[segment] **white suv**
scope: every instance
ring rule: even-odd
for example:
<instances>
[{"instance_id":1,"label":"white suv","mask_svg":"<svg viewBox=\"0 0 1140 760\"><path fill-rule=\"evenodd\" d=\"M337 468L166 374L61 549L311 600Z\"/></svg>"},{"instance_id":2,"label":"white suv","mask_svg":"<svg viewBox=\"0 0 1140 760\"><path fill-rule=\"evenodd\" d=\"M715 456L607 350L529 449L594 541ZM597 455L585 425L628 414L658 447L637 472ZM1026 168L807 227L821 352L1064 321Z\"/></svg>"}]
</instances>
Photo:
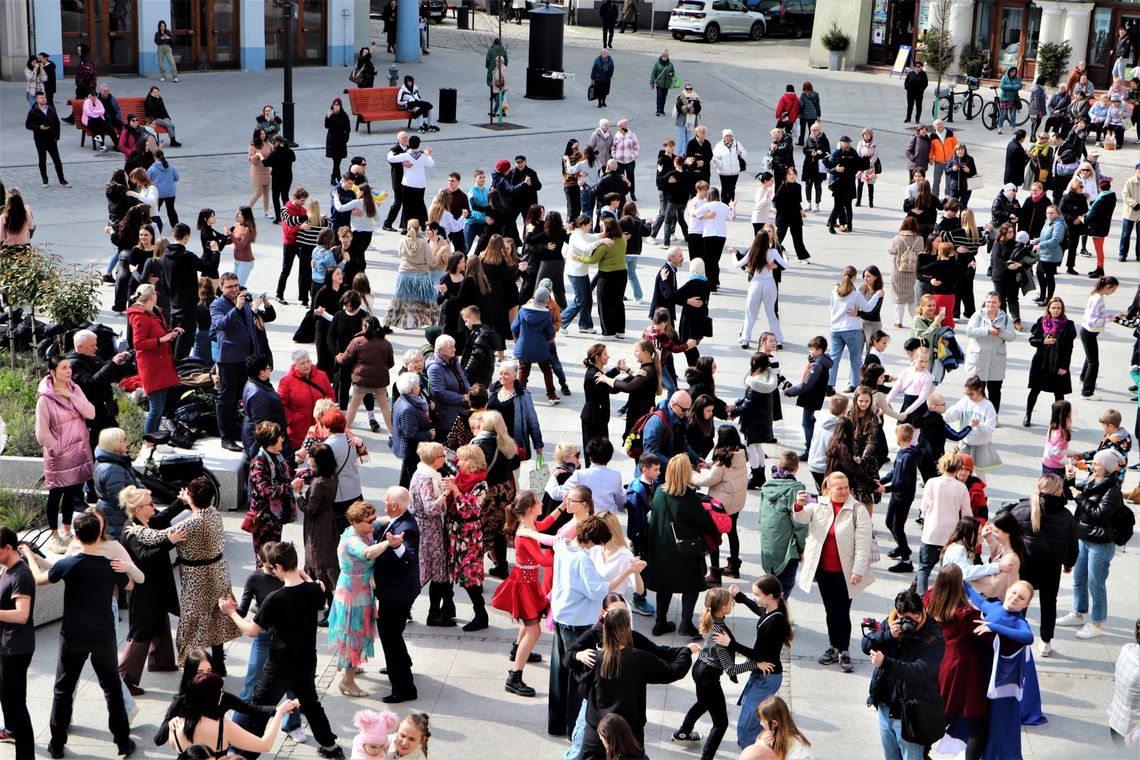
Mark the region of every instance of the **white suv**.
<instances>
[{"instance_id":1,"label":"white suv","mask_svg":"<svg viewBox=\"0 0 1140 760\"><path fill-rule=\"evenodd\" d=\"M668 29L676 40L682 40L686 34L694 34L703 37L705 41L712 43L727 35L739 35L746 36L753 40L760 40L766 32L766 19L763 14L751 11L739 0L681 0L671 13Z\"/></svg>"}]
</instances>

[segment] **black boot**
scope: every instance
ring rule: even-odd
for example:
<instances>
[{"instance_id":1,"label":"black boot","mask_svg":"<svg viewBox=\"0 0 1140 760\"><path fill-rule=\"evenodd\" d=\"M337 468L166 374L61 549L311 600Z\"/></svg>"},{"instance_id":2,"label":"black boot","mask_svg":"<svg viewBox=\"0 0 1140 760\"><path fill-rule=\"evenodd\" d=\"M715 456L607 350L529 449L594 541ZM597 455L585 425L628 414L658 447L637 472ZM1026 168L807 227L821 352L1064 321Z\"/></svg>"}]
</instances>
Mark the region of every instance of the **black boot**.
<instances>
[{"instance_id":1,"label":"black boot","mask_svg":"<svg viewBox=\"0 0 1140 760\"><path fill-rule=\"evenodd\" d=\"M514 670L508 670L508 678L505 685L505 690L518 696L531 697L535 697L535 690L527 685L523 681L521 675L522 671Z\"/></svg>"},{"instance_id":2,"label":"black boot","mask_svg":"<svg viewBox=\"0 0 1140 760\"><path fill-rule=\"evenodd\" d=\"M450 582L445 582L440 584L441 588L441 617L445 624L455 625L454 620L456 616L456 609L454 599L454 588Z\"/></svg>"},{"instance_id":3,"label":"black boot","mask_svg":"<svg viewBox=\"0 0 1140 760\"><path fill-rule=\"evenodd\" d=\"M466 632L472 632L486 629L489 624L485 603L482 586L476 586L464 587L472 603L474 614L472 620L467 624L463 626L462 630Z\"/></svg>"},{"instance_id":4,"label":"black boot","mask_svg":"<svg viewBox=\"0 0 1140 760\"><path fill-rule=\"evenodd\" d=\"M444 592L443 587L448 584L433 581L429 583L429 610L426 621L426 624L431 627L451 627L455 625L454 620L444 616L441 609L443 605Z\"/></svg>"},{"instance_id":5,"label":"black boot","mask_svg":"<svg viewBox=\"0 0 1140 760\"><path fill-rule=\"evenodd\" d=\"M506 555L507 551L507 544L506 537L500 533L492 538L492 548L495 558L495 564L487 574L500 579L506 579L509 574L509 568Z\"/></svg>"},{"instance_id":6,"label":"black boot","mask_svg":"<svg viewBox=\"0 0 1140 760\"><path fill-rule=\"evenodd\" d=\"M748 490L758 490L766 481L766 476L762 467L750 469L750 477L747 486Z\"/></svg>"},{"instance_id":7,"label":"black boot","mask_svg":"<svg viewBox=\"0 0 1140 760\"><path fill-rule=\"evenodd\" d=\"M542 655L532 651L528 656L527 663L537 663L542 661ZM513 662L517 654L518 648L518 642L516 641L512 646L508 659Z\"/></svg>"}]
</instances>

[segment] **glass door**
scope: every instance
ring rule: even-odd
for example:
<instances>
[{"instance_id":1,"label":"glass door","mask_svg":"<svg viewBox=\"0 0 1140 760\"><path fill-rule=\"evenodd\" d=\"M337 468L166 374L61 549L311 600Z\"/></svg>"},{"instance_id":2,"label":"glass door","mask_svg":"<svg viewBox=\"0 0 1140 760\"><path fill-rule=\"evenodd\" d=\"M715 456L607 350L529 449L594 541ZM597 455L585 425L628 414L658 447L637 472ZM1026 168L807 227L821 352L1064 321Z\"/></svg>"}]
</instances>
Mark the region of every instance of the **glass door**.
<instances>
[{"instance_id":1,"label":"glass door","mask_svg":"<svg viewBox=\"0 0 1140 760\"><path fill-rule=\"evenodd\" d=\"M1097 87L1106 88L1111 84L1111 74L1115 59L1112 54L1120 28L1129 29L1132 36L1134 47L1140 42L1140 13L1133 9L1117 8L1095 8L1090 29L1088 61L1088 77Z\"/></svg>"},{"instance_id":2,"label":"glass door","mask_svg":"<svg viewBox=\"0 0 1140 760\"><path fill-rule=\"evenodd\" d=\"M295 65L324 65L327 47L326 40L326 19L327 9L323 0L296 0L293 4L294 18L293 22L294 30L293 45ZM272 65L282 65L284 58L283 29L284 31L283 0L268 0L265 4L265 41L266 63Z\"/></svg>"},{"instance_id":3,"label":"glass door","mask_svg":"<svg viewBox=\"0 0 1140 760\"><path fill-rule=\"evenodd\" d=\"M230 68L238 65L237 0L172 0L171 27L174 33L174 52L179 65L184 68L210 69L215 68Z\"/></svg>"},{"instance_id":4,"label":"glass door","mask_svg":"<svg viewBox=\"0 0 1140 760\"><path fill-rule=\"evenodd\" d=\"M134 73L138 71L137 38L137 17L133 0L92 0L86 3L65 4L61 11L62 36L64 51L64 76L73 76L78 60L76 52L78 44L87 44L91 49L92 57L100 74Z\"/></svg>"},{"instance_id":5,"label":"glass door","mask_svg":"<svg viewBox=\"0 0 1140 760\"><path fill-rule=\"evenodd\" d=\"M1018 67L1021 58L1023 29L1024 31L1023 19L1025 12L1024 6L1004 6L1001 10L996 60L998 65L994 68L994 77L1002 76L1009 67Z\"/></svg>"}]
</instances>

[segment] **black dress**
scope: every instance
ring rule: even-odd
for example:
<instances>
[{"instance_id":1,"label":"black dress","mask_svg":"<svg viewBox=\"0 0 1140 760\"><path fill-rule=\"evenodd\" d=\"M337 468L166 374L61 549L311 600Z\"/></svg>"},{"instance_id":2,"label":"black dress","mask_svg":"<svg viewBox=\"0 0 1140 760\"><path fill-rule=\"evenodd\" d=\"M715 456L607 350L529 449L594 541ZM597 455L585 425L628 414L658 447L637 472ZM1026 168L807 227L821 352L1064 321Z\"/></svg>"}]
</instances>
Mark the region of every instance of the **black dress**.
<instances>
[{"instance_id":1,"label":"black dress","mask_svg":"<svg viewBox=\"0 0 1140 760\"><path fill-rule=\"evenodd\" d=\"M329 347L328 336L332 322L322 317L315 317L315 346L317 355L316 364L330 378L334 376L336 367L335 358ZM336 313L340 310L340 298L349 287L344 284L338 289L333 290L327 282L317 293L313 302L314 311L317 307L323 307L327 313L335 318Z\"/></svg>"},{"instance_id":2,"label":"black dress","mask_svg":"<svg viewBox=\"0 0 1140 760\"><path fill-rule=\"evenodd\" d=\"M612 388L607 384L596 380L597 376L604 373L595 366L586 367L584 382L584 394L585 398L580 415L583 441L583 454L588 441L595 437L609 438L609 421L611 413L610 396L619 392L617 388ZM603 374L614 379L620 371L615 368Z\"/></svg>"},{"instance_id":3,"label":"black dress","mask_svg":"<svg viewBox=\"0 0 1140 760\"><path fill-rule=\"evenodd\" d=\"M658 378L655 366L651 363L645 363L640 367L645 373L639 376L629 376L625 379L615 380L614 391L628 393L626 409L625 425L622 436L623 442L638 419L651 411L655 404L658 391Z\"/></svg>"},{"instance_id":4,"label":"black dress","mask_svg":"<svg viewBox=\"0 0 1140 760\"><path fill-rule=\"evenodd\" d=\"M437 294L437 303L441 306L439 323L445 334L453 337L456 341L456 350L458 354L462 354L466 342L467 332L462 326L460 312L465 306L470 304L459 305L459 298L462 285L465 280L455 281L446 273L441 281L443 291Z\"/></svg>"},{"instance_id":5,"label":"black dress","mask_svg":"<svg viewBox=\"0 0 1140 760\"><path fill-rule=\"evenodd\" d=\"M517 269L505 263L495 264L484 263L483 267L487 278L491 285L488 302L491 309L481 314L482 321L491 326L500 336L505 344L514 339L510 325L510 309L519 305L519 292L515 283L518 273Z\"/></svg>"},{"instance_id":6,"label":"black dress","mask_svg":"<svg viewBox=\"0 0 1140 760\"><path fill-rule=\"evenodd\" d=\"M1066 320L1066 324L1056 333L1057 341L1052 344L1045 344L1044 317L1040 317L1032 326L1028 342L1036 349L1031 361L1028 384L1030 389L1064 395L1072 392L1071 372L1067 371L1063 374L1058 374L1059 369L1069 370L1073 346L1077 334L1073 320Z\"/></svg>"},{"instance_id":7,"label":"black dress","mask_svg":"<svg viewBox=\"0 0 1140 760\"><path fill-rule=\"evenodd\" d=\"M681 305L681 312L678 325L678 342L686 342L691 339L701 340L712 335L712 324L709 314L709 306L710 288L708 280L693 278L677 289L676 302ZM690 298L701 299L702 305L696 308L687 303Z\"/></svg>"}]
</instances>

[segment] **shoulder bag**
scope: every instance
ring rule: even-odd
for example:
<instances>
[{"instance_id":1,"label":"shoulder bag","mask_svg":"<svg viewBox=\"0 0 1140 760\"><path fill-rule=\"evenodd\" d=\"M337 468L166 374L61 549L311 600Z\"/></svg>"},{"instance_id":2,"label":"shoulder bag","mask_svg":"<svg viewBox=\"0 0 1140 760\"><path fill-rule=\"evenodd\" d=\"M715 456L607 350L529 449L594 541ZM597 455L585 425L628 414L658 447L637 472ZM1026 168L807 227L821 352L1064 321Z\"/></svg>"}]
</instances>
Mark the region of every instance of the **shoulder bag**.
<instances>
[{"instance_id":1,"label":"shoulder bag","mask_svg":"<svg viewBox=\"0 0 1140 760\"><path fill-rule=\"evenodd\" d=\"M705 546L703 541L700 537L679 539L675 529L676 516L670 513L670 529L672 533L677 551L681 556L690 557L702 557L705 551Z\"/></svg>"}]
</instances>

